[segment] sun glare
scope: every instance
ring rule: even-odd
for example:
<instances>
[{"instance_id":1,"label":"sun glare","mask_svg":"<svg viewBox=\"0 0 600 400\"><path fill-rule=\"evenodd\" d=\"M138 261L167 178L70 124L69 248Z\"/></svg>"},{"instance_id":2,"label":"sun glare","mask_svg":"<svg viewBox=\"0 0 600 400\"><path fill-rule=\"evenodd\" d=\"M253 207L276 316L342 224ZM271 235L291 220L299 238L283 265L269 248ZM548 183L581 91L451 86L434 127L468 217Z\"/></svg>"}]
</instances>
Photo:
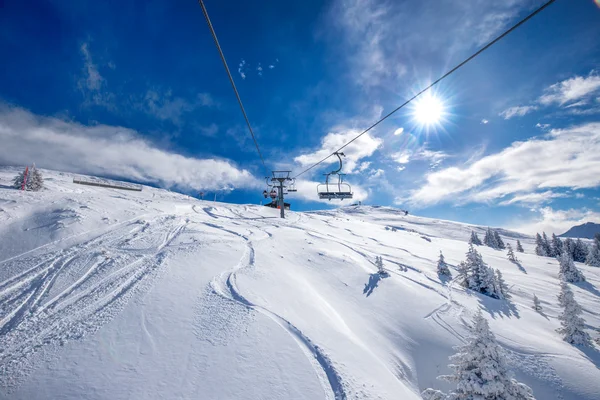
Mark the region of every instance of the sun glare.
<instances>
[{"instance_id":1,"label":"sun glare","mask_svg":"<svg viewBox=\"0 0 600 400\"><path fill-rule=\"evenodd\" d=\"M437 97L433 95L426 95L422 98L417 100L414 109L414 117L421 125L429 126L439 124L444 115L444 106L441 100Z\"/></svg>"}]
</instances>

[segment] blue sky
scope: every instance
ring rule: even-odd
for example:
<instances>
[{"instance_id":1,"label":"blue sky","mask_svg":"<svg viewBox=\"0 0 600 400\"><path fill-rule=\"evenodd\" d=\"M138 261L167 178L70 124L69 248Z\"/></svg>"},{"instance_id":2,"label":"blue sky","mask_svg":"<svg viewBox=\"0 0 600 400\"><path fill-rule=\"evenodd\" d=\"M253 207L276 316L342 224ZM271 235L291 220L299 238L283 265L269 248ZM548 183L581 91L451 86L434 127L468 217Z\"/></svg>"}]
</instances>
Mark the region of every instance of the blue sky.
<instances>
[{"instance_id":1,"label":"blue sky","mask_svg":"<svg viewBox=\"0 0 600 400\"><path fill-rule=\"evenodd\" d=\"M36 164L41 167L116 177L158 185L190 193L217 191L222 201L259 203L264 174L198 4L193 1L5 1L0 12L0 107L0 164ZM408 106L346 149L345 179L354 186L355 197L368 204L395 205L417 214L534 232L543 229L559 232L573 224L600 218L600 8L593 0L559 1L434 88L433 95L444 103L444 118L438 125L426 127L414 119L415 107ZM544 2L539 0L391 1L368 0L281 2L205 1L269 168L299 171L335 149ZM298 180L299 193L290 197L293 209L306 210L335 206L317 200L315 184L334 164L320 166Z\"/></svg>"}]
</instances>

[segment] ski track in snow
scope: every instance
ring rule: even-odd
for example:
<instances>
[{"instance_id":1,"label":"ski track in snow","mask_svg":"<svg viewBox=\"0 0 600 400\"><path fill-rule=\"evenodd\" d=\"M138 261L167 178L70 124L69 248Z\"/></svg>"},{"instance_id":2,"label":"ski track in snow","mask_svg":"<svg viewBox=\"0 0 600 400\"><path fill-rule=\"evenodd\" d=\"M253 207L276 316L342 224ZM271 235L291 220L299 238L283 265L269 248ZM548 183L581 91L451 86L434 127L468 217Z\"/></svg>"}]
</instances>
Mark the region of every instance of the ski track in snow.
<instances>
[{"instance_id":1,"label":"ski track in snow","mask_svg":"<svg viewBox=\"0 0 600 400\"><path fill-rule=\"evenodd\" d=\"M97 330L115 316L126 304L134 293L149 289L167 255L169 245L185 230L186 222L174 216L162 216L142 225L138 223L122 224L93 239L65 250L30 258L13 258L11 262L34 266L0 284L0 385L9 388L17 384L33 367L34 357L68 341L78 339ZM137 250L131 243L143 243Z\"/></svg>"},{"instance_id":2,"label":"ski track in snow","mask_svg":"<svg viewBox=\"0 0 600 400\"><path fill-rule=\"evenodd\" d=\"M243 256L237 265L232 269L213 279L210 286L214 292L226 300L234 301L246 308L260 313L266 316L286 331L298 345L311 363L326 393L328 399L345 400L347 397L341 376L336 370L329 356L297 327L289 321L275 313L250 301L243 296L236 285L236 272L245 269L252 269L255 265L255 253L253 241L250 237L212 223L204 223L208 226L220 229L243 239L246 246ZM262 240L272 237L270 233L260 230L266 236L258 240Z\"/></svg>"}]
</instances>

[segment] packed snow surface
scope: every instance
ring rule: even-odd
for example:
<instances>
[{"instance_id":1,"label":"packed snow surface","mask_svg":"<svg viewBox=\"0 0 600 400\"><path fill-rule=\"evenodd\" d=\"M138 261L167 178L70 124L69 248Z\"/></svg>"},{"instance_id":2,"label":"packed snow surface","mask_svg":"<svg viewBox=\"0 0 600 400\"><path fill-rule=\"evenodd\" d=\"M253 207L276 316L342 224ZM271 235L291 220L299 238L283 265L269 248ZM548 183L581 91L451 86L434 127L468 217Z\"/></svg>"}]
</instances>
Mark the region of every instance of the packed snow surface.
<instances>
[{"instance_id":1,"label":"packed snow surface","mask_svg":"<svg viewBox=\"0 0 600 400\"><path fill-rule=\"evenodd\" d=\"M9 187L18 170L0 168L0 399L419 399L421 390L431 387L447 391L451 386L435 377L449 373L448 358L469 333L469 323L480 308L505 351L517 379L531 387L537 399L600 399L600 354L598 348L580 348L564 342L558 333L558 261L533 255L534 239L514 232L501 231L502 239L514 247L519 238L526 252L517 254L520 264L507 261L506 252L478 246L487 265L501 270L510 288L511 300L496 300L464 289L451 279L442 279L435 273L440 249L455 278L457 265L464 259L472 229L482 237L486 228L413 216L393 208L361 206L311 213L288 212L285 221L277 217L280 211L256 205L236 205L201 201L176 193L148 187L139 192L73 184L71 174L44 171L46 190L26 193ZM589 333L596 339L600 325L600 269L577 264L588 281L570 285L582 309ZM388 277L378 275L375 258L381 255ZM543 308L540 313L532 309L534 292Z\"/></svg>"}]
</instances>

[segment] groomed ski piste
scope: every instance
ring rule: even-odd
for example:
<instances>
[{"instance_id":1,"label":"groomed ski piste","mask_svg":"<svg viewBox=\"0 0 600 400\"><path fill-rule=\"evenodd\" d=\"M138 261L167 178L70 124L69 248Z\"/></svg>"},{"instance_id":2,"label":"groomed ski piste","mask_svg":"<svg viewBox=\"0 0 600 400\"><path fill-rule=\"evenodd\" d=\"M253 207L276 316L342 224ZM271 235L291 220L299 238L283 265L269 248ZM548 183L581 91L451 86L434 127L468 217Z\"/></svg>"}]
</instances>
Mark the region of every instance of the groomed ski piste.
<instances>
[{"instance_id":1,"label":"groomed ski piste","mask_svg":"<svg viewBox=\"0 0 600 400\"><path fill-rule=\"evenodd\" d=\"M511 300L497 300L466 290L451 280L441 280L435 272L440 249L455 277L457 265L465 258L471 229L483 237L484 227L413 216L390 207L350 206L319 212L288 212L286 220L278 218L279 211L257 205L236 205L203 201L165 190L148 187L139 192L72 184L73 174L43 170L46 190L26 193L9 187L18 169L0 168L0 399L420 399L423 388L452 389L452 385L435 378L450 372L448 358L468 334L473 315L481 309L507 356L516 378L532 388L536 399L600 399L600 349L575 347L563 341L558 333L558 261L533 255L533 238L515 232L501 231L503 240L514 245L519 238L526 251L518 254L520 266L507 260L506 252L478 246L486 264L501 270L510 288ZM600 269L578 264L588 282L571 285L593 339L600 325ZM380 255L390 276L381 278L374 263ZM533 293L539 297L543 312L532 310Z\"/></svg>"}]
</instances>

